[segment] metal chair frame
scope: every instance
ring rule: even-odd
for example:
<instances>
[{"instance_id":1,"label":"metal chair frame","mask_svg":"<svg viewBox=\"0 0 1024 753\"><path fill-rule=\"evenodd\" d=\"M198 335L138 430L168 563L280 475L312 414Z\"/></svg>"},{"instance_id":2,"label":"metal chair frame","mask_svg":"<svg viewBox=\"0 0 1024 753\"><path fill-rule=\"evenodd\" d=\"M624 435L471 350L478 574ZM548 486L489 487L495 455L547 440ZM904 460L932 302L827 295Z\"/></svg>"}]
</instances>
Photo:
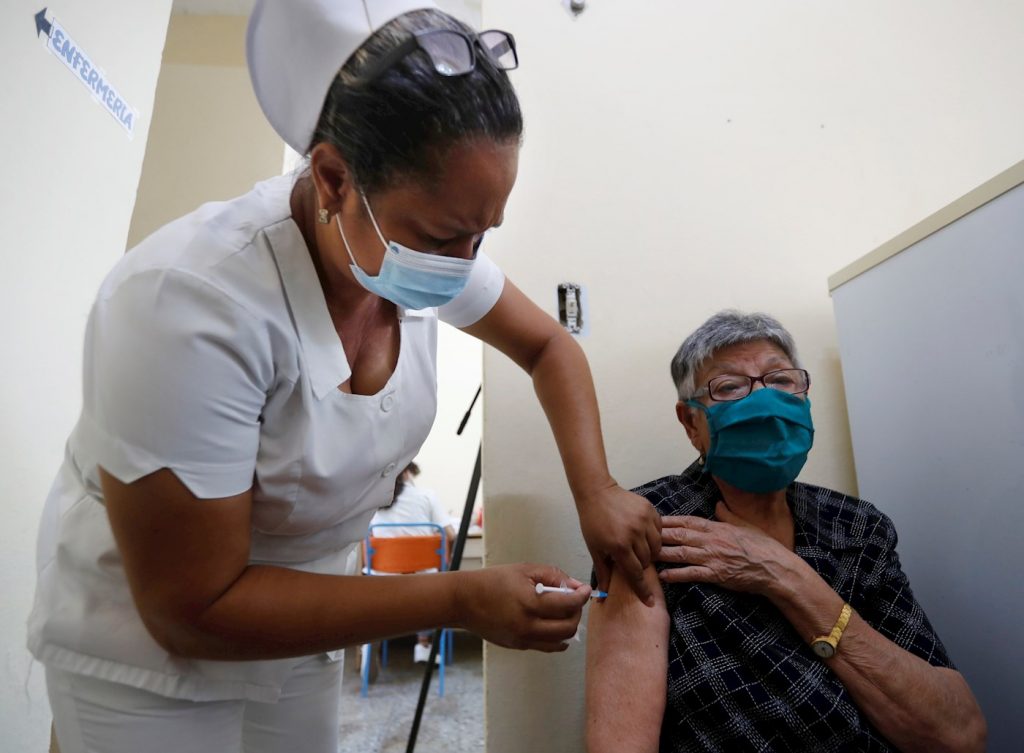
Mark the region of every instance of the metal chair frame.
<instances>
[{"instance_id":1,"label":"metal chair frame","mask_svg":"<svg viewBox=\"0 0 1024 753\"><path fill-rule=\"evenodd\" d=\"M379 575L414 574L433 567L442 572L448 570L447 538L443 527L436 523L381 523L371 525L364 540L364 553L365 575ZM452 629L442 629L440 647L439 697L444 697L445 675L445 666L452 661ZM382 567L374 567L373 557L381 548L394 549L408 548L414 543L419 551L411 558L412 569L402 569L409 566L410 560L395 556L398 562L385 561ZM376 537L372 535L375 528L397 528L422 527L436 532L425 536L410 536ZM363 644L360 648L362 658L361 677L361 697L368 697L369 678L373 644ZM432 554L437 555L437 560L422 557L427 539L431 544L438 542ZM382 640L381 667L387 666L387 640Z\"/></svg>"}]
</instances>

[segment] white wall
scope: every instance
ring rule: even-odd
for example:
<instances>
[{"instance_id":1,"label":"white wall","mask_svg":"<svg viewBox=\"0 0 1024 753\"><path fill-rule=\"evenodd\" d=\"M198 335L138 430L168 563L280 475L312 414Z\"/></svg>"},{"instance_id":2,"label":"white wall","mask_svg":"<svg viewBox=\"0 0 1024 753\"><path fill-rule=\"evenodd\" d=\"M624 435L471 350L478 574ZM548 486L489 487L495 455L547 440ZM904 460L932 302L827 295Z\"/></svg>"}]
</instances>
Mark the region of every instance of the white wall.
<instances>
[{"instance_id":1,"label":"white wall","mask_svg":"<svg viewBox=\"0 0 1024 753\"><path fill-rule=\"evenodd\" d=\"M469 422L459 437L455 433L482 379L482 347L479 341L445 324L440 324L438 338L438 409L434 425L416 460L422 471L415 484L436 491L442 504L454 518L453 525L458 529L481 436L483 410L482 397L477 401ZM475 501L478 505L483 495L482 484Z\"/></svg>"},{"instance_id":2,"label":"white wall","mask_svg":"<svg viewBox=\"0 0 1024 753\"><path fill-rule=\"evenodd\" d=\"M0 278L0 347L4 357L0 380L0 495L5 513L0 532L0 640L0 726L4 751L45 751L51 721L39 666L31 670L25 643L25 624L33 592L35 535L43 501L63 455L63 445L80 409L80 361L85 321L94 293L106 270L123 254L141 167L171 0L140 3L121 0L50 4L47 17L54 15L140 114L133 140L36 36L33 17L45 3L15 0L0 5L0 45L6 73L0 139L6 151L0 187L0 218L7 233L2 251L4 271Z\"/></svg>"},{"instance_id":3,"label":"white wall","mask_svg":"<svg viewBox=\"0 0 1024 753\"><path fill-rule=\"evenodd\" d=\"M230 199L249 190L256 183L281 172L282 143L264 118L253 93L245 61L244 46L246 18L238 16L172 15L157 89L152 126L129 237L131 247L165 223L191 211L206 201Z\"/></svg>"},{"instance_id":4,"label":"white wall","mask_svg":"<svg viewBox=\"0 0 1024 753\"><path fill-rule=\"evenodd\" d=\"M1024 7L1017 2L924 0L815 3L804 1L705 3L596 1L574 22L557 3L486 0L483 26L510 29L519 41L521 68L512 74L522 98L527 124L519 181L490 249L515 283L551 312L557 283L570 280L589 287L591 334L582 341L595 374L612 472L626 487L681 470L694 456L674 418L668 362L684 336L714 311L729 306L772 311L792 330L814 381L815 448L801 479L856 492L834 324L826 276L1022 157L1024 100L1016 94L1024 74ZM485 462L488 562L551 561L586 579L590 569L555 449L527 377L489 349L485 353ZM487 752L579 750L582 722L582 647L553 658L486 647Z\"/></svg>"}]
</instances>

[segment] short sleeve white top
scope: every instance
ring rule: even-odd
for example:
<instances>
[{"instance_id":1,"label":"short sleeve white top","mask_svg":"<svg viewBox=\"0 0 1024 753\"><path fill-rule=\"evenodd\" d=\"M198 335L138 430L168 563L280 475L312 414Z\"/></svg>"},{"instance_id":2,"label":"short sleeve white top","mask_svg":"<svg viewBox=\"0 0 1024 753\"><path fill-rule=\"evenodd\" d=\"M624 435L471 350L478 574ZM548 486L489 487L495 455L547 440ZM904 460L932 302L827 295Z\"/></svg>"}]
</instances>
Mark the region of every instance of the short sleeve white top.
<instances>
[{"instance_id":1,"label":"short sleeve white top","mask_svg":"<svg viewBox=\"0 0 1024 753\"><path fill-rule=\"evenodd\" d=\"M399 311L401 343L396 371L376 395L353 395L337 389L351 376L348 360L331 320L310 254L289 210L293 176L280 176L229 202L208 204L161 229L124 257L104 281L90 314L85 338L83 412L67 443L66 456L45 504L37 556L38 584L29 626L29 649L43 663L172 696L199 701L241 698L273 702L295 660L225 662L190 660L169 655L149 636L134 606L104 508L98 467L127 483L167 467L201 500L253 491L251 561L319 572L343 573L353 544L362 538L375 511L392 500L396 475L414 458L430 429L436 410L436 333L438 317L459 328L474 323L494 307L505 279L495 264L480 253L465 291L445 308Z\"/></svg>"},{"instance_id":2,"label":"short sleeve white top","mask_svg":"<svg viewBox=\"0 0 1024 753\"><path fill-rule=\"evenodd\" d=\"M443 507L435 491L428 489L420 489L410 482L406 482L391 506L378 510L371 520L371 525L387 524L387 527L371 530L372 535L381 537L414 536L429 535L433 532L429 529L399 524L431 523L444 527L454 524L452 518Z\"/></svg>"}]
</instances>

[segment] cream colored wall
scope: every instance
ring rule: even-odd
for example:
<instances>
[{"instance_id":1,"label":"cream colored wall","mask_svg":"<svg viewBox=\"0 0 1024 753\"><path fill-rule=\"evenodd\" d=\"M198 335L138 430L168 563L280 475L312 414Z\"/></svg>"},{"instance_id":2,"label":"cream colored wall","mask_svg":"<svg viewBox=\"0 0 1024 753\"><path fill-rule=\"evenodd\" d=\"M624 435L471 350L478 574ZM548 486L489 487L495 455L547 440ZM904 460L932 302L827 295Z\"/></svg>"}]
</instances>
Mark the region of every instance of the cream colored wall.
<instances>
[{"instance_id":1,"label":"cream colored wall","mask_svg":"<svg viewBox=\"0 0 1024 753\"><path fill-rule=\"evenodd\" d=\"M248 191L257 182L282 172L282 143L266 121L256 101L245 65L244 45L246 18L239 16L173 15L168 30L166 47L158 84L153 122L128 243L131 247L162 225L208 201L229 199Z\"/></svg>"},{"instance_id":2,"label":"cream colored wall","mask_svg":"<svg viewBox=\"0 0 1024 753\"><path fill-rule=\"evenodd\" d=\"M12 751L44 751L49 741L50 715L42 679L42 668L32 664L25 646L25 625L34 590L36 532L45 496L63 457L64 444L80 410L82 340L88 310L102 277L123 253L146 145L154 94L170 8L170 0L155 0L145 3L111 0L50 5L46 17L55 17L139 114L132 140L66 67L46 49L44 37L36 35L33 18L45 3L16 0L0 4L0 48L5 65L3 115L0 119L0 140L5 146L0 192L0 223L5 228L0 279L0 462L0 504L5 512L0 530L0 715L0 748Z\"/></svg>"},{"instance_id":3,"label":"cream colored wall","mask_svg":"<svg viewBox=\"0 0 1024 753\"><path fill-rule=\"evenodd\" d=\"M595 2L574 22L557 3L485 0L483 26L511 29L519 41L521 68L513 73L527 120L519 180L502 227L489 246L512 280L552 312L558 282L579 282L589 288L591 335L581 340L595 374L612 472L625 487L679 471L695 457L674 419L669 360L685 335L717 309L731 306L773 312L792 330L814 380L815 446L802 479L853 493L856 489L827 276L1022 157L1024 100L1016 94L1024 74L1024 7L1017 3L919 0L816 4L792 0L694 4L667 0ZM585 579L590 569L555 448L526 376L489 348L485 352L485 462L488 562L550 561ZM485 652L487 752L566 753L581 749L583 648L577 645L561 656L526 655L488 646Z\"/></svg>"}]
</instances>

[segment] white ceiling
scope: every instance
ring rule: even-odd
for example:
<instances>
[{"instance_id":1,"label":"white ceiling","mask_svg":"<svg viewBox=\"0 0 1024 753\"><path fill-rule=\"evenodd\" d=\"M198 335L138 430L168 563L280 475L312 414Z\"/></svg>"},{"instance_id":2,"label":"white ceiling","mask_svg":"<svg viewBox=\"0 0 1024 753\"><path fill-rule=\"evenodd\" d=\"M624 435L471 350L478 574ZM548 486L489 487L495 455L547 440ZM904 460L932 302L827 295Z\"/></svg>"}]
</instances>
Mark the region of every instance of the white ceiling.
<instances>
[{"instance_id":1,"label":"white ceiling","mask_svg":"<svg viewBox=\"0 0 1024 753\"><path fill-rule=\"evenodd\" d=\"M177 14L249 16L255 0L173 0L172 7L172 13ZM483 0L436 0L439 7L443 10L479 29L482 12L481 8Z\"/></svg>"}]
</instances>

